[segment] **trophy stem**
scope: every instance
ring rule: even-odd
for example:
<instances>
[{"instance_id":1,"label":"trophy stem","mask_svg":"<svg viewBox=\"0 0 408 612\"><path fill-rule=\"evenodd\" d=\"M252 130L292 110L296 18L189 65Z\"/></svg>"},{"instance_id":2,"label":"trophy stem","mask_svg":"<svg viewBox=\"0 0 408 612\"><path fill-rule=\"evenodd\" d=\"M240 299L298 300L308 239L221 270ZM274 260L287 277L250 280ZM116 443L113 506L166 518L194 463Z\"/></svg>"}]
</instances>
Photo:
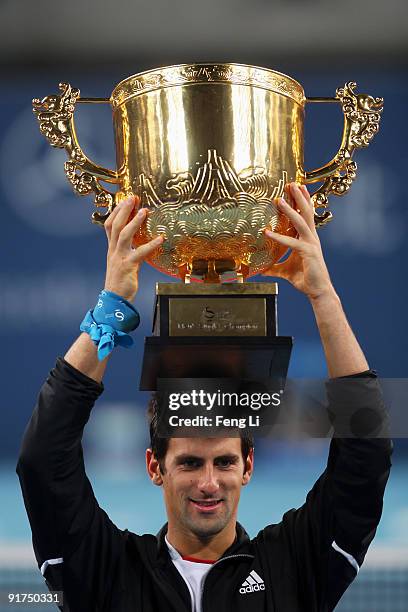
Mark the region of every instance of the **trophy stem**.
<instances>
[{"instance_id":1,"label":"trophy stem","mask_svg":"<svg viewBox=\"0 0 408 612\"><path fill-rule=\"evenodd\" d=\"M249 265L242 263L238 264L233 260L207 259L209 260L195 260L191 263L186 263L179 267L179 275L185 284L190 284L193 280L202 283L218 284L235 282L242 284L249 273Z\"/></svg>"}]
</instances>

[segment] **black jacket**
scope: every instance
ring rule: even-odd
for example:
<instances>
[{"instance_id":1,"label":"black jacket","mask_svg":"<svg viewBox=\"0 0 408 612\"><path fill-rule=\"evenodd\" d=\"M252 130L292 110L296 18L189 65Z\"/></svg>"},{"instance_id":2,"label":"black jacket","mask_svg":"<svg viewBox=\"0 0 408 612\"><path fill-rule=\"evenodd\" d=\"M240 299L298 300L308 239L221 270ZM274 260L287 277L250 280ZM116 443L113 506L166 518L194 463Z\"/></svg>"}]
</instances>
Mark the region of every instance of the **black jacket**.
<instances>
[{"instance_id":1,"label":"black jacket","mask_svg":"<svg viewBox=\"0 0 408 612\"><path fill-rule=\"evenodd\" d=\"M119 530L99 506L85 473L81 441L83 430L95 401L103 390L103 386L85 376L60 358L40 392L38 402L25 434L17 469L32 530L35 555L50 588L64 591L64 612L118 611L123 612L190 612L191 604L187 586L170 559L164 539L166 525L158 535L139 535ZM381 516L383 495L390 468L391 443L388 438L374 439L332 438L327 468L309 493L303 507L286 512L281 523L265 526L252 541L238 523L236 541L212 567L205 580L203 592L203 612L299 612L331 611L356 575L356 564L361 565ZM374 410L380 423L387 420L376 378L368 371L350 386L351 401ZM339 378L327 382L330 409L335 422L347 419L347 406L336 400L336 384ZM263 582L251 590L242 587L253 569ZM339 548L352 556L348 560Z\"/></svg>"}]
</instances>

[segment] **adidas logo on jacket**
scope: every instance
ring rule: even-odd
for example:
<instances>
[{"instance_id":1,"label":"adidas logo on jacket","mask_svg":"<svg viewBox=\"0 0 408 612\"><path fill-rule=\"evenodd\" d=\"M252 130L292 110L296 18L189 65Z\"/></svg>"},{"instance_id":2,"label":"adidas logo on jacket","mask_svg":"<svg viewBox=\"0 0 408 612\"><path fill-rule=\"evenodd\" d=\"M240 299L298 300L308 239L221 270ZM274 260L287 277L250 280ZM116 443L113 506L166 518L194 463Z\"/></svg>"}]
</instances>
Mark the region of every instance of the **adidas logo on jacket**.
<instances>
[{"instance_id":1,"label":"adidas logo on jacket","mask_svg":"<svg viewBox=\"0 0 408 612\"><path fill-rule=\"evenodd\" d=\"M242 594L250 593L262 590L265 590L265 585L263 580L255 570L252 570L246 580L242 583L242 587L238 590Z\"/></svg>"}]
</instances>

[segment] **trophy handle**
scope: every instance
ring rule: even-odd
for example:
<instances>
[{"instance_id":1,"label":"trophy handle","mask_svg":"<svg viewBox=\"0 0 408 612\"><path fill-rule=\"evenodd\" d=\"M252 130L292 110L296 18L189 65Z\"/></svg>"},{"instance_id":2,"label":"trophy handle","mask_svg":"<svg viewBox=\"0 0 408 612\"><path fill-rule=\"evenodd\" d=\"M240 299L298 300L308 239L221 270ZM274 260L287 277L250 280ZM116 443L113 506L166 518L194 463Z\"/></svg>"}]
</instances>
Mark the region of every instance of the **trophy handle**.
<instances>
[{"instance_id":1,"label":"trophy handle","mask_svg":"<svg viewBox=\"0 0 408 612\"><path fill-rule=\"evenodd\" d=\"M318 214L317 209L328 209L328 195L332 193L339 196L344 195L349 189L356 175L357 164L351 159L355 149L366 147L378 131L383 107L383 98L374 98L368 94L355 94L356 82L347 82L345 86L336 90L336 96L332 98L306 98L306 102L341 103L344 116L344 126L341 144L338 152L334 158L321 168L305 173L304 183L312 183L323 180L323 184L312 196L315 208L315 222L316 226L323 225L333 218L331 211L325 210Z\"/></svg>"},{"instance_id":2,"label":"trophy handle","mask_svg":"<svg viewBox=\"0 0 408 612\"><path fill-rule=\"evenodd\" d=\"M96 210L92 216L92 221L102 225L114 207L115 194L102 187L100 181L116 184L120 181L117 171L104 168L90 160L83 152L77 138L74 121L75 106L77 102L88 103L109 103L110 99L102 98L80 98L80 91L67 83L59 83L61 93L44 97L42 100L32 99L33 111L39 122L40 131L47 139L51 146L65 149L70 159L64 163L65 173L77 194L82 195L95 194L94 203L96 207L102 207L108 209L104 214Z\"/></svg>"}]
</instances>

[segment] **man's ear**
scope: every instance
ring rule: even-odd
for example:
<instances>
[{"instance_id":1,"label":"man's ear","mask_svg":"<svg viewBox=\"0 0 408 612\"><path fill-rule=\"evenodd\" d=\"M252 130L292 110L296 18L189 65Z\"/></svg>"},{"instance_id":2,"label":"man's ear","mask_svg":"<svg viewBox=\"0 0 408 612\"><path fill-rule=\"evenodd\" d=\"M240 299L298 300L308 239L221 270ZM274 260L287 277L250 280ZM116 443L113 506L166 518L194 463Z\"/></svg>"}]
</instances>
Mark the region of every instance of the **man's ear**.
<instances>
[{"instance_id":1,"label":"man's ear","mask_svg":"<svg viewBox=\"0 0 408 612\"><path fill-rule=\"evenodd\" d=\"M149 476L154 485L161 486L163 483L162 475L161 473L159 463L155 457L154 453L149 447L146 451L146 468Z\"/></svg>"},{"instance_id":2,"label":"man's ear","mask_svg":"<svg viewBox=\"0 0 408 612\"><path fill-rule=\"evenodd\" d=\"M242 485L244 486L248 484L251 478L253 472L254 464L254 450L255 449L251 448L246 459L244 468L244 472L242 481Z\"/></svg>"}]
</instances>

